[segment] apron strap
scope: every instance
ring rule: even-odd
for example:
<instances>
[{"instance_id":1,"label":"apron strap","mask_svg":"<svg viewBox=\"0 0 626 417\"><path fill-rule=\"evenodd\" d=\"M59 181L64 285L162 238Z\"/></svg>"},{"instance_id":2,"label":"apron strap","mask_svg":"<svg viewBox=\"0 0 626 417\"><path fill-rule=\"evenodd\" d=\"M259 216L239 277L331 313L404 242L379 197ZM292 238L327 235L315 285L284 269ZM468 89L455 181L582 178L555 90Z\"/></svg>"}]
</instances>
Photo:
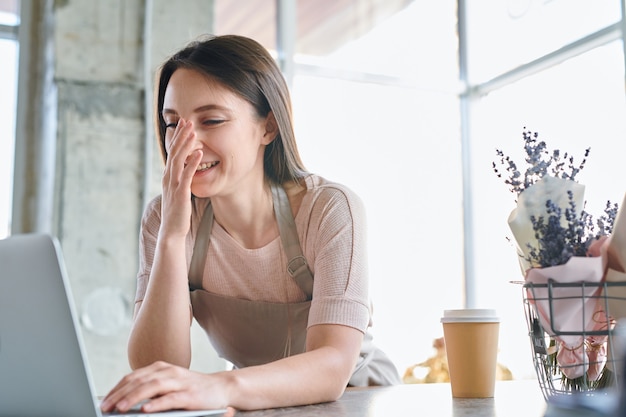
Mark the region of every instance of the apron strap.
<instances>
[{"instance_id":1,"label":"apron strap","mask_svg":"<svg viewBox=\"0 0 626 417\"><path fill-rule=\"evenodd\" d=\"M303 255L289 201L283 187L272 184L273 204L282 244L288 260L287 271L306 295L308 300L312 300L313 286L313 276ZM210 201L204 212L197 232L190 265L189 278L189 287L190 291L202 288L202 279L208 251L210 236L214 219L212 207Z\"/></svg>"},{"instance_id":2,"label":"apron strap","mask_svg":"<svg viewBox=\"0 0 626 417\"><path fill-rule=\"evenodd\" d=\"M286 192L282 186L272 184L272 189L274 208L280 235L284 250L288 260L287 266L287 270L289 274L296 282L301 289L306 295L308 300L312 300L313 286L313 277L308 266L307 260L303 255L297 232L295 222Z\"/></svg>"},{"instance_id":3,"label":"apron strap","mask_svg":"<svg viewBox=\"0 0 626 417\"><path fill-rule=\"evenodd\" d=\"M208 251L209 243L214 218L211 201L210 200L204 212L197 231L190 266L188 280L189 278L189 289L192 291L202 288L202 279Z\"/></svg>"}]
</instances>

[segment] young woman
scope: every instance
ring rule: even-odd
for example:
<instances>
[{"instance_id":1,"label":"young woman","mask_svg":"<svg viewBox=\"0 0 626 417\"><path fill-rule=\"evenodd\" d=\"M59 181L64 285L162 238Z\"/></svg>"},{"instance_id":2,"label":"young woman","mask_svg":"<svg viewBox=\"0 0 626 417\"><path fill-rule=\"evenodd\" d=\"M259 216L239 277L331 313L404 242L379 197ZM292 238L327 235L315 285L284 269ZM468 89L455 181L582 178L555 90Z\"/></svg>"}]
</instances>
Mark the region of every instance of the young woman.
<instances>
[{"instance_id":1,"label":"young woman","mask_svg":"<svg viewBox=\"0 0 626 417\"><path fill-rule=\"evenodd\" d=\"M263 47L251 39L234 35L206 38L192 43L163 63L159 76L156 116L160 143L165 162L161 195L150 203L143 216L140 244L140 266L133 326L127 348L133 370L103 400L102 411L125 411L140 401L151 399L143 405L143 410L232 408L255 409L307 404L336 400L348 385L382 385L400 382L398 373L386 356L373 345L367 330L370 324L364 210L358 197L347 188L306 171L296 148L288 89L276 63ZM233 370L208 374L190 371L190 324L194 317L205 330L218 354L233 364Z\"/></svg>"}]
</instances>

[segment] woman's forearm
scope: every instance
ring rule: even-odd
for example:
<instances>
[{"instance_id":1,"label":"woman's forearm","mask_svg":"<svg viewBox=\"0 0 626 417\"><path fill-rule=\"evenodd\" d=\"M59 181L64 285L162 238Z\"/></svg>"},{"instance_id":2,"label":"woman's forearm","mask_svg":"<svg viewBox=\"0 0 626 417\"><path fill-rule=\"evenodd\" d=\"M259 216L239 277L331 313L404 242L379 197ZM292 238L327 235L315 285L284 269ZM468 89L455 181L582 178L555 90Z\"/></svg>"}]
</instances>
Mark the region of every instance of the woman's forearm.
<instances>
[{"instance_id":1,"label":"woman's forearm","mask_svg":"<svg viewBox=\"0 0 626 417\"><path fill-rule=\"evenodd\" d=\"M264 365L245 368L224 373L231 394L228 403L235 408L243 410L293 406L338 400L343 393L356 364L363 336L358 330L341 326L329 326L321 325L309 329L309 334L316 338L319 345L310 347L310 351Z\"/></svg>"},{"instance_id":2,"label":"woman's forearm","mask_svg":"<svg viewBox=\"0 0 626 417\"><path fill-rule=\"evenodd\" d=\"M134 322L129 339L128 350L129 362L133 369L147 365L159 360L181 366L188 367L191 360L190 333L191 317L185 248L185 239L176 239L158 238L154 262L144 300L136 305L134 317Z\"/></svg>"}]
</instances>

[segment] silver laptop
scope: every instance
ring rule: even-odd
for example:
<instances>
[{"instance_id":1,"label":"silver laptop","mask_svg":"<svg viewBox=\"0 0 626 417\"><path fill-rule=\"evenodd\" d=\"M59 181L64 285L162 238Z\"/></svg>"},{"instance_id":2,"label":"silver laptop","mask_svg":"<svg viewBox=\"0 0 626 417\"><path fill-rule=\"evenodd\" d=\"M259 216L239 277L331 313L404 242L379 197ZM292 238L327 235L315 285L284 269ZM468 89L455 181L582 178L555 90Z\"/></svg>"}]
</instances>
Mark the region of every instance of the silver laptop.
<instances>
[{"instance_id":1,"label":"silver laptop","mask_svg":"<svg viewBox=\"0 0 626 417\"><path fill-rule=\"evenodd\" d=\"M59 243L52 236L37 234L23 234L0 240L0 416L22 417L100 417L99 402L95 395L72 296ZM174 411L152 414L160 416L187 416L220 415L226 410L206 410L202 411ZM148 415L136 411L128 415Z\"/></svg>"}]
</instances>

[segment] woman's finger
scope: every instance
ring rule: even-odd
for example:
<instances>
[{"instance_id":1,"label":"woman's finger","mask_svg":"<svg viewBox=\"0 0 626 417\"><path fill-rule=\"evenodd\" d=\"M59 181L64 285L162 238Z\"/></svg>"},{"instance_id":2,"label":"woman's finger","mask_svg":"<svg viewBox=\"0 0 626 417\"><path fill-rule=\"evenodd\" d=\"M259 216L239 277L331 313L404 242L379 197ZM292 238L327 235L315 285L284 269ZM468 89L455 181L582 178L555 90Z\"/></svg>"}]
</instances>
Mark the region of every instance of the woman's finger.
<instances>
[{"instance_id":1,"label":"woman's finger","mask_svg":"<svg viewBox=\"0 0 626 417\"><path fill-rule=\"evenodd\" d=\"M195 138L195 133L192 122L180 119L171 137L165 140L168 147L168 155L162 179L162 209L164 230L168 230L177 233L186 233L191 212L191 185L194 175L202 157L202 152L198 149L193 150L196 145Z\"/></svg>"},{"instance_id":2,"label":"woman's finger","mask_svg":"<svg viewBox=\"0 0 626 417\"><path fill-rule=\"evenodd\" d=\"M200 150L194 150L188 157L186 164L184 168L182 178L183 186L190 188L193 177L197 170L203 155L203 152Z\"/></svg>"},{"instance_id":3,"label":"woman's finger","mask_svg":"<svg viewBox=\"0 0 626 417\"><path fill-rule=\"evenodd\" d=\"M168 152L168 161L180 168L184 166L187 157L191 152L194 143L193 138L195 137L195 133L192 122L181 119L173 134Z\"/></svg>"},{"instance_id":4,"label":"woman's finger","mask_svg":"<svg viewBox=\"0 0 626 417\"><path fill-rule=\"evenodd\" d=\"M168 153L168 157L166 162L164 174L169 178L177 178L179 174L183 171L187 157L191 152L191 148L193 145L193 138L194 134L191 122L187 122L181 119L176 129L170 142Z\"/></svg>"},{"instance_id":5,"label":"woman's finger","mask_svg":"<svg viewBox=\"0 0 626 417\"><path fill-rule=\"evenodd\" d=\"M141 386L154 379L157 374L172 365L162 362L156 362L153 364L136 370L124 376L104 398L101 403L101 410L108 412L115 410L125 398L137 390ZM128 406L129 408L143 399L139 399Z\"/></svg>"},{"instance_id":6,"label":"woman's finger","mask_svg":"<svg viewBox=\"0 0 626 417\"><path fill-rule=\"evenodd\" d=\"M163 187L166 192L168 187L172 189L174 193L180 188L187 198L190 193L191 182L200 162L202 155L200 149L193 149L196 145L195 140L195 132L192 128L193 124L190 122L181 121L174 134L170 155L167 160L163 178Z\"/></svg>"},{"instance_id":7,"label":"woman's finger","mask_svg":"<svg viewBox=\"0 0 626 417\"><path fill-rule=\"evenodd\" d=\"M171 392L176 392L179 388L178 380L180 375L181 370L174 366L163 362L158 362L154 364L136 371L126 376L110 394L106 397L101 404L102 410L108 412L116 410L123 412L127 411L137 404Z\"/></svg>"},{"instance_id":8,"label":"woman's finger","mask_svg":"<svg viewBox=\"0 0 626 417\"><path fill-rule=\"evenodd\" d=\"M176 147L181 145L185 141L180 139L186 134L188 134L192 124L192 122L186 120L181 118L177 124L176 128L174 130L171 134L171 138L167 138L170 136L166 131L166 136L165 140L166 150L169 155L176 151Z\"/></svg>"},{"instance_id":9,"label":"woman's finger","mask_svg":"<svg viewBox=\"0 0 626 417\"><path fill-rule=\"evenodd\" d=\"M223 381L220 383L219 379L214 376L191 371L184 368L174 367L161 376L167 380L161 380L163 390L149 401L142 405L142 411L147 412L154 412L175 409L222 409L227 407L227 401L222 390L223 388ZM226 415L233 415L233 409L231 413Z\"/></svg>"}]
</instances>

